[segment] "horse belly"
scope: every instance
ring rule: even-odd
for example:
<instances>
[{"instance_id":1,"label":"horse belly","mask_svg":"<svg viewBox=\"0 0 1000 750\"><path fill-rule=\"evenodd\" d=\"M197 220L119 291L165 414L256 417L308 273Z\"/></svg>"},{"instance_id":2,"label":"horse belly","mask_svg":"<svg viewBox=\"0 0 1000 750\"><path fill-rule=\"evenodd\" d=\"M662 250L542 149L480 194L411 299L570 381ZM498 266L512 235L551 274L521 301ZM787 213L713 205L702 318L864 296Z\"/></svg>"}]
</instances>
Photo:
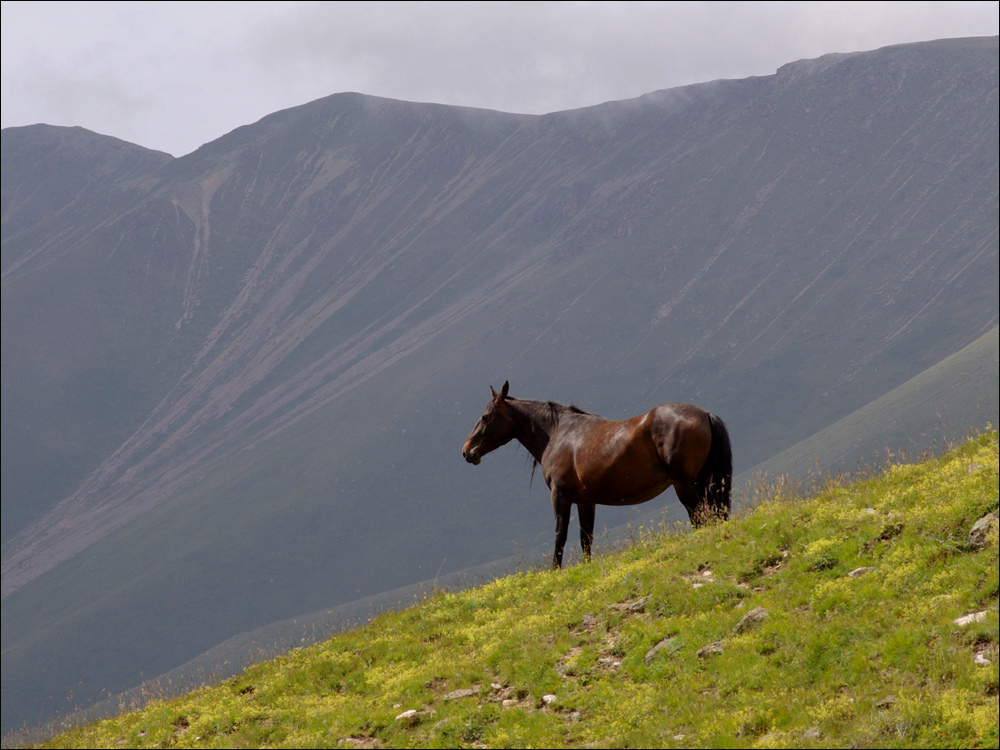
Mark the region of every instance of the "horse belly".
<instances>
[{"instance_id":1,"label":"horse belly","mask_svg":"<svg viewBox=\"0 0 1000 750\"><path fill-rule=\"evenodd\" d=\"M602 482L596 483L588 488L587 495L593 503L607 505L632 505L644 503L656 497L670 487L672 483L670 479L662 475L639 478L630 476L614 477Z\"/></svg>"}]
</instances>

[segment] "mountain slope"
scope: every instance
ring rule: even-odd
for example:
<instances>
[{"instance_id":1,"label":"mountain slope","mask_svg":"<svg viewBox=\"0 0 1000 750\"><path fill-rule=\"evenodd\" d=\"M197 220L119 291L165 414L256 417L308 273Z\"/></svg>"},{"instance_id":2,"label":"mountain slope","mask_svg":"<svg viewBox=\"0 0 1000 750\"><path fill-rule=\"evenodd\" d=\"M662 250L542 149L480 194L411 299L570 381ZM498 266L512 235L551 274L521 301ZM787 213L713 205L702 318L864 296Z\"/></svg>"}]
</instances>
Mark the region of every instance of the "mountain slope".
<instances>
[{"instance_id":1,"label":"mountain slope","mask_svg":"<svg viewBox=\"0 0 1000 750\"><path fill-rule=\"evenodd\" d=\"M510 378L514 395L571 401L608 417L628 417L664 400L693 401L723 416L733 434L737 470L749 468L882 395L981 336L998 324L997 49L996 38L941 41L790 64L771 77L699 85L578 111L531 117L339 95L270 116L175 160L136 149L116 180L92 182L83 218L58 207L84 205L46 196L47 214L6 227L7 216L27 216L32 151L16 144L53 133L6 129L4 137L3 367L4 517L3 580L4 722L44 717L74 685L78 701L168 670L238 632L473 565L550 546L551 514L540 482L529 489L523 456L507 448L473 471L457 454L493 383ZM613 526L630 513L602 509L597 523Z\"/></svg>"},{"instance_id":2,"label":"mountain slope","mask_svg":"<svg viewBox=\"0 0 1000 750\"><path fill-rule=\"evenodd\" d=\"M145 195L158 169L171 162L172 157L85 130L40 125L3 131L2 206L3 351L2 536L4 542L69 493L137 426L156 372L142 367L139 341L147 332L124 316L115 299L105 298L107 274L89 262L63 257L52 267L52 247L72 247L107 219L107 205L132 206ZM22 271L42 263L53 269L49 273L24 276Z\"/></svg>"},{"instance_id":3,"label":"mountain slope","mask_svg":"<svg viewBox=\"0 0 1000 750\"><path fill-rule=\"evenodd\" d=\"M994 329L960 351L853 413L755 467L755 471L774 476L786 474L802 477L807 471L837 472L858 467L865 467L887 458L884 454L886 450L911 455L943 446L973 430L977 430L988 420L995 424L1000 406L1000 338L998 329Z\"/></svg>"}]
</instances>

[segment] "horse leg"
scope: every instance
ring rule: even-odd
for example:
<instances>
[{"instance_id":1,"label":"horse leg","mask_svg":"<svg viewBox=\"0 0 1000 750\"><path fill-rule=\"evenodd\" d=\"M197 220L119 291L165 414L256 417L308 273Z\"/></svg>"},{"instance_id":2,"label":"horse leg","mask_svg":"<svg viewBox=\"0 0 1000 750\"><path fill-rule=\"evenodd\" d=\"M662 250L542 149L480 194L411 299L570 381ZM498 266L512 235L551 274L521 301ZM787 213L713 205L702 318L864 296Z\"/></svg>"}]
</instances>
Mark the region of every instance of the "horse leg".
<instances>
[{"instance_id":1,"label":"horse leg","mask_svg":"<svg viewBox=\"0 0 1000 750\"><path fill-rule=\"evenodd\" d=\"M556 520L555 547L552 564L553 569L561 568L564 549L567 538L570 515L572 504L570 500L553 490L552 495L552 502Z\"/></svg>"},{"instance_id":2,"label":"horse leg","mask_svg":"<svg viewBox=\"0 0 1000 750\"><path fill-rule=\"evenodd\" d=\"M580 529L580 537L584 560L590 563L593 538L593 532L595 521L595 512L596 506L591 503L578 503L578 509Z\"/></svg>"},{"instance_id":3,"label":"horse leg","mask_svg":"<svg viewBox=\"0 0 1000 750\"><path fill-rule=\"evenodd\" d=\"M693 527L698 528L710 519L710 514L705 503L705 492L701 490L696 482L679 482L674 485L678 498L687 511Z\"/></svg>"}]
</instances>

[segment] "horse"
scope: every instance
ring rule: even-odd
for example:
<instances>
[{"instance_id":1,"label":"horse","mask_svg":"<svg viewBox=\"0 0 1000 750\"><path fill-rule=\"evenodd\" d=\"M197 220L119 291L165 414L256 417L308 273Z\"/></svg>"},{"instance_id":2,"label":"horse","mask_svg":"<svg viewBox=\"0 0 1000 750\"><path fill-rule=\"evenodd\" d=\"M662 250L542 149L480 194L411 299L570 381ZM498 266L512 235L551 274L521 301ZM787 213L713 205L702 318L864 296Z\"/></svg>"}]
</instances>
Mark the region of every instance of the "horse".
<instances>
[{"instance_id":1,"label":"horse","mask_svg":"<svg viewBox=\"0 0 1000 750\"><path fill-rule=\"evenodd\" d=\"M533 457L532 475L539 464L551 497L556 522L555 547L551 568L561 569L572 504L578 507L581 545L585 561L590 562L596 505L631 506L649 501L673 485L695 528L714 520L728 520L731 503L732 453L727 427L719 417L693 405L667 402L633 418L613 422L570 405L509 397L509 382L505 382L499 394L490 386L492 398L464 444L462 454L468 464L479 465L481 457L516 438Z\"/></svg>"}]
</instances>

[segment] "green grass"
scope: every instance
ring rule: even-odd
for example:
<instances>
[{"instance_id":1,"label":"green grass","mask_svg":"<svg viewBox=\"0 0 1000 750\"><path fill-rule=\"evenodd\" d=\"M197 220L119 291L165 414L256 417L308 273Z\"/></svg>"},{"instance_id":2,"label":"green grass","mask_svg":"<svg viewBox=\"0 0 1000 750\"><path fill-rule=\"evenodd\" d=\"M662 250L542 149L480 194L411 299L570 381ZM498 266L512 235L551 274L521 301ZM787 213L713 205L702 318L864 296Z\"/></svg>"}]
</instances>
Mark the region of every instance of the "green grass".
<instances>
[{"instance_id":1,"label":"green grass","mask_svg":"<svg viewBox=\"0 0 1000 750\"><path fill-rule=\"evenodd\" d=\"M998 536L995 524L986 549L972 550L964 545L971 524L998 505L998 435L992 431L941 457L918 465L892 465L883 475L863 481L831 480L815 498L766 498L743 518L690 533L640 532L627 548L559 572L524 572L463 593L439 593L406 610L382 615L366 626L255 666L218 685L55 736L48 746L564 747L569 746L935 746L996 747L998 742ZM735 636L733 627L756 606L768 612L759 626ZM983 620L961 627L955 618L986 610ZM699 657L701 647L718 641L723 653ZM451 690L478 688L474 696L449 698ZM860 576L847 575L862 566L873 569ZM409 720L396 718L407 710L417 711ZM649 650L670 638L650 659Z\"/></svg>"}]
</instances>

